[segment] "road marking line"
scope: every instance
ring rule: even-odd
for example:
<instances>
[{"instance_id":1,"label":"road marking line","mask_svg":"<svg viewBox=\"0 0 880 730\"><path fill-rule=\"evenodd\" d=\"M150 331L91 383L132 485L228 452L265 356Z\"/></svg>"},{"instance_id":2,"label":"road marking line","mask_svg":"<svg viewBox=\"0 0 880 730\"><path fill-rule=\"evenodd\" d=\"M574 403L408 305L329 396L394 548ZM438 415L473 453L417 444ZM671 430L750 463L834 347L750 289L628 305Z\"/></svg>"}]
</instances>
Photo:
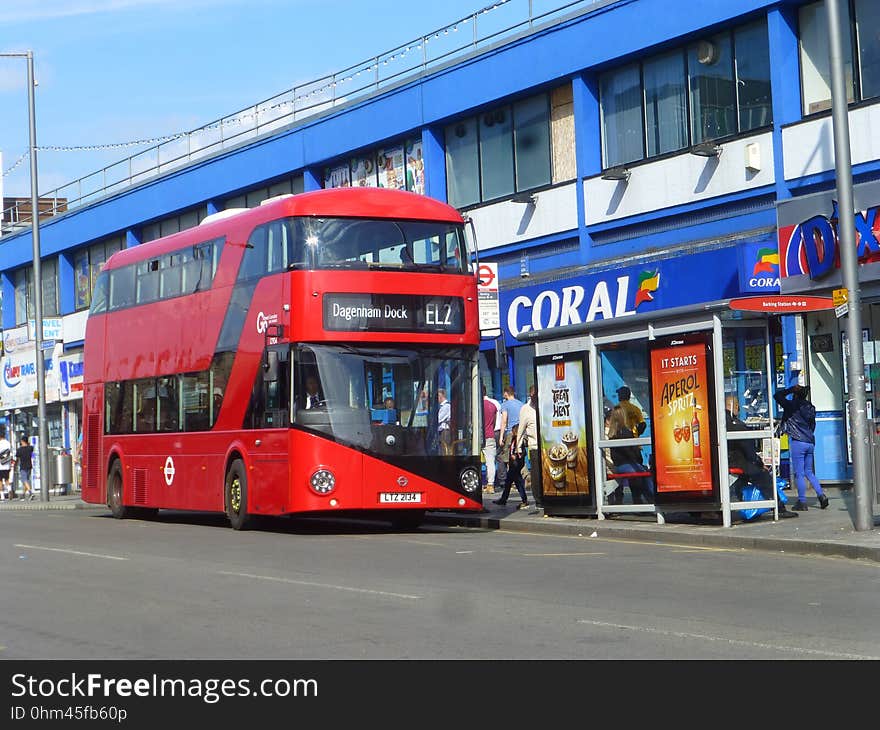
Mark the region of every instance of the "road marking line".
<instances>
[{"instance_id":1,"label":"road marking line","mask_svg":"<svg viewBox=\"0 0 880 730\"><path fill-rule=\"evenodd\" d=\"M640 626L620 624L608 622L587 620L581 619L577 623L610 628L624 629L679 638L699 639L749 647L784 651L801 654L832 657L842 659L875 660L879 657L803 648L786 645L778 645L734 639L724 637L683 632L671 631Z\"/></svg>"},{"instance_id":2,"label":"road marking line","mask_svg":"<svg viewBox=\"0 0 880 730\"><path fill-rule=\"evenodd\" d=\"M360 593L378 595L413 600L421 600L423 596L382 591L330 584L289 579L271 576L267 576L247 573L224 571L218 571L218 574L250 578L290 584L333 589L337 590Z\"/></svg>"},{"instance_id":3,"label":"road marking line","mask_svg":"<svg viewBox=\"0 0 880 730\"><path fill-rule=\"evenodd\" d=\"M560 553L523 553L522 556L529 557L552 557L575 556L584 556L607 555L603 552L562 552Z\"/></svg>"},{"instance_id":4,"label":"road marking line","mask_svg":"<svg viewBox=\"0 0 880 730\"><path fill-rule=\"evenodd\" d=\"M15 544L15 547L36 550L42 550L90 557L94 557L113 560L126 561L130 558L124 557L93 553L68 549L57 548L42 546L23 544Z\"/></svg>"}]
</instances>

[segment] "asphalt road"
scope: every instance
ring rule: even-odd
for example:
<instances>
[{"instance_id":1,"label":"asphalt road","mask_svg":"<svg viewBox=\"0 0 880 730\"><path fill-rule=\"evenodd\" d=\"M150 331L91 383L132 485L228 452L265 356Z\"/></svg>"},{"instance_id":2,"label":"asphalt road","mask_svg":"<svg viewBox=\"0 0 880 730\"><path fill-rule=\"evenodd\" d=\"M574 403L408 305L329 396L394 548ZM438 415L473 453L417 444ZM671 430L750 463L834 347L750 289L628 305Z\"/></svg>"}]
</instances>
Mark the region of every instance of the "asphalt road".
<instances>
[{"instance_id":1,"label":"asphalt road","mask_svg":"<svg viewBox=\"0 0 880 730\"><path fill-rule=\"evenodd\" d=\"M411 532L392 532L387 524L275 519L250 532L233 532L220 516L162 512L155 521L116 521L101 511L0 512L0 658L193 658L378 659L382 658L697 659L879 659L880 564L852 560L629 542L620 540L427 527Z\"/></svg>"}]
</instances>

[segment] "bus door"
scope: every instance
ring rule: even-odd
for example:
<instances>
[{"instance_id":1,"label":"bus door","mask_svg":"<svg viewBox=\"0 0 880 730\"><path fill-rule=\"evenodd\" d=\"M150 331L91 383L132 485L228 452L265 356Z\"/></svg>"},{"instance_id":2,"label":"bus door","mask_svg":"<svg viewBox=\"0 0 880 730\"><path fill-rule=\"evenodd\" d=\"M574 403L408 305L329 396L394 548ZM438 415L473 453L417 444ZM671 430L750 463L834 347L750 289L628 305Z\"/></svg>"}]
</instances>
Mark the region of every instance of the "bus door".
<instances>
[{"instance_id":1,"label":"bus door","mask_svg":"<svg viewBox=\"0 0 880 730\"><path fill-rule=\"evenodd\" d=\"M248 478L249 509L254 512L284 512L287 506L289 490L289 429L291 421L290 404L290 389L291 377L289 344L271 346L266 348L256 379L250 405L245 420L245 427L252 429L247 438L252 468Z\"/></svg>"}]
</instances>

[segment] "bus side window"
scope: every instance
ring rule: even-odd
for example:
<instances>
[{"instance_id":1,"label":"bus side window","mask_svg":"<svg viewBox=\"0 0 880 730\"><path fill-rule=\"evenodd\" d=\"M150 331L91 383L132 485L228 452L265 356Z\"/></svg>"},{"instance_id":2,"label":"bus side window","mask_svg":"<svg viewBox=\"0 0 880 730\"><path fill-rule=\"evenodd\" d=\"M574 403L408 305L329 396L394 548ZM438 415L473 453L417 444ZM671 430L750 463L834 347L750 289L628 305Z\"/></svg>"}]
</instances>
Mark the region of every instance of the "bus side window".
<instances>
[{"instance_id":1,"label":"bus side window","mask_svg":"<svg viewBox=\"0 0 880 730\"><path fill-rule=\"evenodd\" d=\"M152 260L144 261L137 264L136 302L139 304L156 301L159 297L159 280L160 274L159 267L160 259L154 259Z\"/></svg>"},{"instance_id":2,"label":"bus side window","mask_svg":"<svg viewBox=\"0 0 880 730\"><path fill-rule=\"evenodd\" d=\"M93 289L90 311L90 314L97 314L106 312L107 308L109 293L109 272L102 272L98 276Z\"/></svg>"},{"instance_id":3,"label":"bus side window","mask_svg":"<svg viewBox=\"0 0 880 730\"><path fill-rule=\"evenodd\" d=\"M177 376L161 377L157 383L158 405L158 431L175 432L179 430L179 385Z\"/></svg>"},{"instance_id":4,"label":"bus side window","mask_svg":"<svg viewBox=\"0 0 880 730\"><path fill-rule=\"evenodd\" d=\"M129 265L110 271L110 309L116 309L134 304L135 286L135 269L133 265Z\"/></svg>"},{"instance_id":5,"label":"bus side window","mask_svg":"<svg viewBox=\"0 0 880 730\"><path fill-rule=\"evenodd\" d=\"M255 229L250 237L242 259L237 279L241 281L260 277L266 274L268 270L267 235L268 226L264 225Z\"/></svg>"},{"instance_id":6,"label":"bus side window","mask_svg":"<svg viewBox=\"0 0 880 730\"><path fill-rule=\"evenodd\" d=\"M209 374L206 370L198 373L188 374L181 376L181 399L183 419L181 425L181 431L204 431L210 429L209 414Z\"/></svg>"},{"instance_id":7,"label":"bus side window","mask_svg":"<svg viewBox=\"0 0 880 730\"><path fill-rule=\"evenodd\" d=\"M156 382L153 378L134 381L134 395L136 408L135 419L135 433L148 433L156 431L157 402L156 393Z\"/></svg>"},{"instance_id":8,"label":"bus side window","mask_svg":"<svg viewBox=\"0 0 880 730\"><path fill-rule=\"evenodd\" d=\"M105 432L109 434L121 434L130 433L133 429L133 382L124 382L122 383L106 383L105 388Z\"/></svg>"},{"instance_id":9,"label":"bus side window","mask_svg":"<svg viewBox=\"0 0 880 730\"><path fill-rule=\"evenodd\" d=\"M179 253L164 255L161 260L161 278L160 295L162 299L170 298L179 296L182 292L182 275L184 263L184 255Z\"/></svg>"}]
</instances>

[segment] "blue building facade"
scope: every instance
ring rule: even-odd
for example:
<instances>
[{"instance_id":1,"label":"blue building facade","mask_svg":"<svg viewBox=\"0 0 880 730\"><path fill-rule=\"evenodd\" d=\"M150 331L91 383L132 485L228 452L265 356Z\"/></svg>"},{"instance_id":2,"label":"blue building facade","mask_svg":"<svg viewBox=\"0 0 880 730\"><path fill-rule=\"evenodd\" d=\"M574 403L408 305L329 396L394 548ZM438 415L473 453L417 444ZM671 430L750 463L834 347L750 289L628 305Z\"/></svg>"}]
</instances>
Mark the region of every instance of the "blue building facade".
<instances>
[{"instance_id":1,"label":"blue building facade","mask_svg":"<svg viewBox=\"0 0 880 730\"><path fill-rule=\"evenodd\" d=\"M258 204L270 196L340 185L404 187L456 205L473 222L481 260L498 263L504 355L487 339L482 359L485 383L497 394L511 382L522 397L532 380L533 350L515 336L529 330L780 290L777 216L792 201L834 189L830 86L824 4L815 0L607 0L569 5L564 12L534 18L443 63L419 67L361 95L341 96L326 87L308 93L334 94L304 113L295 107L304 93L265 108L289 108L231 145L207 146L203 155L192 155L192 138L205 140L208 128L190 136L190 148L176 163L156 166L80 199L69 210L41 224L44 316L59 327L50 371L57 378L57 407L50 408L55 445L70 445L79 433L76 382L64 384L63 372L79 372L90 291L102 263L114 251L198 224L208 213ZM809 349L815 323L788 317L774 332L776 386L798 377L810 379L820 412L816 469L824 480L847 481L839 322L822 320L837 349L837 358ZM880 142L871 137L872 124L880 123L880 40L868 30L880 26L880 9L874 0L850 0L849 64L854 181L866 184L880 173ZM10 343L26 341L28 319L33 317L32 235L26 229L0 238L1 325ZM25 366L13 346L5 353L1 411L28 413L34 398L19 399L6 371ZM736 367L748 368L748 342L730 354ZM362 70L353 70L337 79L352 84ZM398 61L416 45L383 56ZM442 31L469 32L466 21Z\"/></svg>"}]
</instances>

